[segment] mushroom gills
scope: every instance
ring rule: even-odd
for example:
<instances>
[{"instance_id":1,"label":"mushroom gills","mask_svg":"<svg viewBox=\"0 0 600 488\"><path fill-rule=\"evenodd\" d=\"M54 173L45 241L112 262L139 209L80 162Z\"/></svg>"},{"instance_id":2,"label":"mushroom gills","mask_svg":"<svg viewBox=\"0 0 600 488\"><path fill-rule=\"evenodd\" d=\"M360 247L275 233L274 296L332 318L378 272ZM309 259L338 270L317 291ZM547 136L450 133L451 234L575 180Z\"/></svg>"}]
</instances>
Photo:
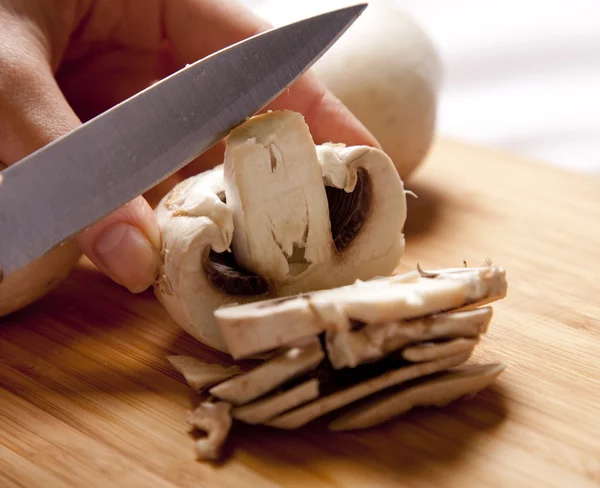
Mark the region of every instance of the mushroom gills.
<instances>
[{"instance_id":1,"label":"mushroom gills","mask_svg":"<svg viewBox=\"0 0 600 488\"><path fill-rule=\"evenodd\" d=\"M254 273L242 269L235 261L234 255L230 252L217 253L211 249L203 258L203 269L212 285L220 291L234 296L257 295L265 294L269 292L269 283L262 277Z\"/></svg>"},{"instance_id":2,"label":"mushroom gills","mask_svg":"<svg viewBox=\"0 0 600 488\"><path fill-rule=\"evenodd\" d=\"M331 231L335 246L338 252L344 251L360 231L370 206L371 196L371 187L367 172L362 168L357 169L357 180L354 189L350 192L331 186L325 187L328 202L331 227Z\"/></svg>"}]
</instances>

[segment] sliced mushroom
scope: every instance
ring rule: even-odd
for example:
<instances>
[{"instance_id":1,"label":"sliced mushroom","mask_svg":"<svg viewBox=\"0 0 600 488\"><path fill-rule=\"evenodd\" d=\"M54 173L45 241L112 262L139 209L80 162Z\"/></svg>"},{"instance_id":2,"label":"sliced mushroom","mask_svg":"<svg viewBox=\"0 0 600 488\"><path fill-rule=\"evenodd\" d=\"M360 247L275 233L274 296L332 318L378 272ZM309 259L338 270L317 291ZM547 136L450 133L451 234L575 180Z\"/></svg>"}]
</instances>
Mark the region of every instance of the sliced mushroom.
<instances>
[{"instance_id":1,"label":"sliced mushroom","mask_svg":"<svg viewBox=\"0 0 600 488\"><path fill-rule=\"evenodd\" d=\"M471 353L466 353L436 361L421 363L405 366L382 374L376 377L322 397L317 400L278 416L265 423L266 425L282 429L296 429L321 416L350 404L367 396L395 385L423 376L438 372L462 364L469 359Z\"/></svg>"},{"instance_id":2,"label":"sliced mushroom","mask_svg":"<svg viewBox=\"0 0 600 488\"><path fill-rule=\"evenodd\" d=\"M354 367L360 364L374 362L407 345L425 341L461 338L475 338L485 333L493 314L492 307L483 307L472 311L444 313L417 319L372 324L357 323L348 331L327 331L325 335L328 358L334 368Z\"/></svg>"},{"instance_id":3,"label":"sliced mushroom","mask_svg":"<svg viewBox=\"0 0 600 488\"><path fill-rule=\"evenodd\" d=\"M292 296L303 292L349 285L355 281L390 275L396 267L404 250L403 228L406 217L406 200L403 184L389 157L379 149L363 146L347 147L341 144L315 145L302 115L289 111L279 111L254 117L232 131L227 140L224 164L181 182L158 205L156 212L163 239L162 266L154 291L175 322L204 344L225 352L229 351L212 314L216 309L271 298Z\"/></svg>"},{"instance_id":4,"label":"sliced mushroom","mask_svg":"<svg viewBox=\"0 0 600 488\"><path fill-rule=\"evenodd\" d=\"M213 363L208 363L192 357L186 356L167 356L168 360L175 369L181 374L192 389L198 392L219 382L241 373L242 371L239 367L234 365L229 367Z\"/></svg>"},{"instance_id":5,"label":"sliced mushroom","mask_svg":"<svg viewBox=\"0 0 600 488\"><path fill-rule=\"evenodd\" d=\"M218 460L220 456L222 447L227 438L232 424L232 420L230 415L231 405L225 402L203 402L192 412L188 413L188 422L193 430L199 430L204 432L207 436L198 438L195 442L197 458L204 460Z\"/></svg>"},{"instance_id":6,"label":"sliced mushroom","mask_svg":"<svg viewBox=\"0 0 600 488\"><path fill-rule=\"evenodd\" d=\"M315 369L325 356L319 342L315 339L310 344L291 348L285 351L248 372L234 377L215 386L209 390L210 394L218 398L229 402L235 405L243 405L275 389L287 381L297 377L308 371Z\"/></svg>"},{"instance_id":7,"label":"sliced mushroom","mask_svg":"<svg viewBox=\"0 0 600 488\"><path fill-rule=\"evenodd\" d=\"M419 265L414 272L364 281L358 280L351 285L222 308L215 312L223 338L232 355L241 358L262 356L263 360L246 371L216 382L209 390L212 400L201 405L196 414L196 425L203 426L213 440L199 446L199 456L214 458L224 439L213 433L217 416L221 426L234 419L251 424L261 424L281 429L295 429L323 416L332 414L331 430L363 428L386 421L416 406L443 406L462 396L476 393L491 384L504 369L503 365L456 368L469 360L482 335L487 331L493 312L491 306L477 307L505 297L507 285L504 269L489 263L481 268L453 268L425 272ZM198 363L180 357L170 359L174 367L191 375ZM190 379L190 384L202 387L216 378L205 379L203 365L201 376ZM218 416L213 405L222 405Z\"/></svg>"},{"instance_id":8,"label":"sliced mushroom","mask_svg":"<svg viewBox=\"0 0 600 488\"><path fill-rule=\"evenodd\" d=\"M362 429L386 422L418 406L433 406L442 407L466 395L473 395L490 385L506 369L504 364L489 364L488 365L468 366L459 369L421 378L409 387L403 386L396 391L382 393L352 407L329 424L329 430L339 431Z\"/></svg>"},{"instance_id":9,"label":"sliced mushroom","mask_svg":"<svg viewBox=\"0 0 600 488\"><path fill-rule=\"evenodd\" d=\"M438 343L426 342L405 348L401 352L402 357L407 360L413 362L426 362L441 359L463 353L472 352L477 344L478 340L472 339L459 338Z\"/></svg>"},{"instance_id":10,"label":"sliced mushroom","mask_svg":"<svg viewBox=\"0 0 600 488\"><path fill-rule=\"evenodd\" d=\"M481 303L486 303L505 297L507 287L504 269L496 266L479 268L464 268L439 271L428 276L411 273L405 276L395 276L356 282L352 285L309 293L283 299L274 299L232 307L220 308L215 314L222 336L231 355L236 359L246 357L278 347L287 342L314 335L326 331L341 332L351 330L353 322L374 324L421 318L430 315Z\"/></svg>"},{"instance_id":11,"label":"sliced mushroom","mask_svg":"<svg viewBox=\"0 0 600 488\"><path fill-rule=\"evenodd\" d=\"M319 396L319 381L313 378L282 392L277 392L265 398L246 405L235 407L232 411L232 417L249 424L261 424L293 408L315 399Z\"/></svg>"}]
</instances>

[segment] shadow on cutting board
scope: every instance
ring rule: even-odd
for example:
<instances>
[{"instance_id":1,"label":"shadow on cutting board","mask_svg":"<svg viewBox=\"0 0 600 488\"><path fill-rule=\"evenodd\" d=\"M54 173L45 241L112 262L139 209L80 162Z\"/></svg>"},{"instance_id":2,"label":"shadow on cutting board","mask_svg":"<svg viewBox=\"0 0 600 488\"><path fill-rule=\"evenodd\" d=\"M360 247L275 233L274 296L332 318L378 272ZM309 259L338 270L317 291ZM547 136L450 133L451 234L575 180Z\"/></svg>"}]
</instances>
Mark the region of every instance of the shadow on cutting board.
<instances>
[{"instance_id":1,"label":"shadow on cutting board","mask_svg":"<svg viewBox=\"0 0 600 488\"><path fill-rule=\"evenodd\" d=\"M440 217L440 211L441 207L444 203L444 195L440 193L438 189L423 183L411 181L405 184L405 189L414 193L416 197L409 194L406 195L407 205L407 217L404 229L406 239L409 240L413 237L419 237L432 231Z\"/></svg>"},{"instance_id":2,"label":"shadow on cutting board","mask_svg":"<svg viewBox=\"0 0 600 488\"><path fill-rule=\"evenodd\" d=\"M235 424L230 438L225 448L222 465L226 466L228 461L233 461L238 451L242 450L256 458L256 463L267 465L276 464L278 473L290 476L296 471L305 469L314 474L328 475L328 466L343 464L350 468L357 463L371 472L395 472L412 478L423 472L430 474L430 470L436 467L458 463L472 455L476 457L481 455L476 451L478 442L500 427L506 418L508 411L505 394L500 384L494 384L473 398L462 398L443 408L415 408L402 416L375 427L343 433L327 431L326 418L293 431L281 431L265 427Z\"/></svg>"}]
</instances>

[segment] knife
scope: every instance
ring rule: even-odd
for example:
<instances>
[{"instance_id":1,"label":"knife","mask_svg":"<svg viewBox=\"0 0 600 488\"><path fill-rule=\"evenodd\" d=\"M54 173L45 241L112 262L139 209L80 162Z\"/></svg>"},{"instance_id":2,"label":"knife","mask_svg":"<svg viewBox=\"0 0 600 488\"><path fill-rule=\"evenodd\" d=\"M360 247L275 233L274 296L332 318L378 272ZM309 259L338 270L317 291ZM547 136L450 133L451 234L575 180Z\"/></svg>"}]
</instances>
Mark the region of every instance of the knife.
<instances>
[{"instance_id":1,"label":"knife","mask_svg":"<svg viewBox=\"0 0 600 488\"><path fill-rule=\"evenodd\" d=\"M148 190L184 166L225 137L236 126L265 107L317 61L355 21L367 5L360 4L323 14L267 31L235 44L188 66L89 121L0 172L0 280L27 265L61 243Z\"/></svg>"}]
</instances>

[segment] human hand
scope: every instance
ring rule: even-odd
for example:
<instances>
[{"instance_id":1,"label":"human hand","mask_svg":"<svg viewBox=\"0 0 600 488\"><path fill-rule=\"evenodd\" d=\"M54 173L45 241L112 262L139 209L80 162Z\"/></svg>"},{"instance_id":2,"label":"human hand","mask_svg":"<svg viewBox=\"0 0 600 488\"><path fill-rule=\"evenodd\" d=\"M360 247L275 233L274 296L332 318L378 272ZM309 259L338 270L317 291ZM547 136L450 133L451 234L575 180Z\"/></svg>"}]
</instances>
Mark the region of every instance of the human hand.
<instances>
[{"instance_id":1,"label":"human hand","mask_svg":"<svg viewBox=\"0 0 600 488\"><path fill-rule=\"evenodd\" d=\"M242 5L230 0L0 0L0 162L10 165L120 102L184 66L236 42L271 27ZM219 144L156 187L95 224L74 238L81 251L104 273L133 292L143 291L154 282L159 265L160 234L151 204L178 182L222 161L223 144ZM308 72L267 108L274 109L288 108L303 114L317 143L328 141L377 145L373 137L343 105Z\"/></svg>"}]
</instances>

